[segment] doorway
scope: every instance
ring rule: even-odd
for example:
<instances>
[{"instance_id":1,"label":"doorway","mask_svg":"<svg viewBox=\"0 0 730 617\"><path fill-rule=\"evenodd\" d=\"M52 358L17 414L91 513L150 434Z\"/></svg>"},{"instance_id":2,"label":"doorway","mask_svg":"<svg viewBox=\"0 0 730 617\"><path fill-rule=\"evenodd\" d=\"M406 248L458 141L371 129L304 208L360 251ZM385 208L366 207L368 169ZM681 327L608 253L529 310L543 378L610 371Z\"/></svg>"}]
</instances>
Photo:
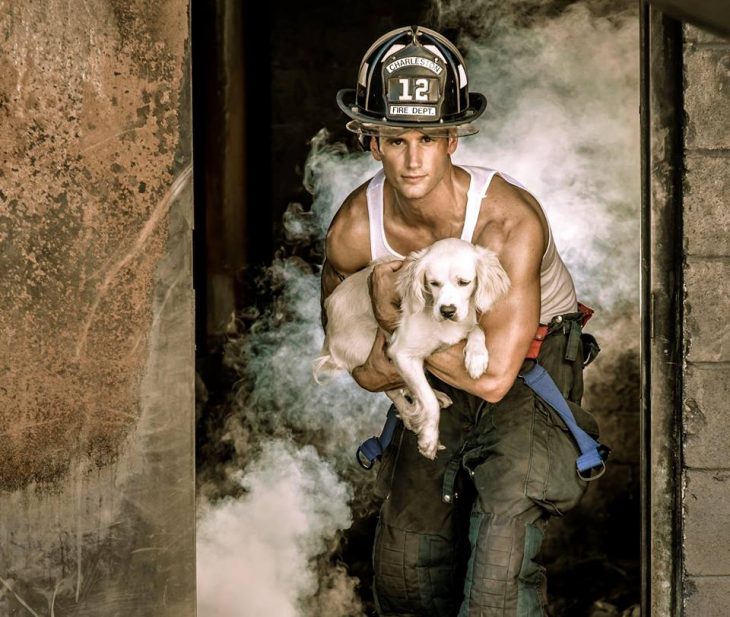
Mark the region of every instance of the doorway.
<instances>
[{"instance_id":1,"label":"doorway","mask_svg":"<svg viewBox=\"0 0 730 617\"><path fill-rule=\"evenodd\" d=\"M454 162L498 167L529 186L546 206L560 252L574 275L582 300L598 310L592 329L604 351L586 373L586 407L595 412L613 454L606 477L590 487L582 506L552 524L543 552L553 613L567 617L592 614L620 615L640 602L640 389L639 248L640 244L639 15L635 3L578 2L545 4L487 2L449 8L446 4L425 11L405 1L367 7L354 2L269 7L263 18L249 19L246 6L193 2L194 83L196 152L206 152L196 163L196 288L198 292L198 493L201 499L201 536L239 546L249 563L227 562L199 543L199 555L220 578L237 571L270 598L308 614L373 615L369 554L378 502L371 497L373 477L355 466L352 451L361 440L378 432L387 404L346 381L325 388L312 383L308 366L320 343L317 269L323 258L322 235L338 203L376 169L368 154L360 152L333 100L338 88L352 87L361 56L376 36L406 22L435 26L465 50L474 90L486 93L490 105L479 135L462 140ZM275 570L287 572L292 584L282 585L265 574ZM291 516L307 523L283 537L275 532L291 525ZM273 502L264 487L280 487ZM251 566L251 544L259 549Z\"/></svg>"}]
</instances>

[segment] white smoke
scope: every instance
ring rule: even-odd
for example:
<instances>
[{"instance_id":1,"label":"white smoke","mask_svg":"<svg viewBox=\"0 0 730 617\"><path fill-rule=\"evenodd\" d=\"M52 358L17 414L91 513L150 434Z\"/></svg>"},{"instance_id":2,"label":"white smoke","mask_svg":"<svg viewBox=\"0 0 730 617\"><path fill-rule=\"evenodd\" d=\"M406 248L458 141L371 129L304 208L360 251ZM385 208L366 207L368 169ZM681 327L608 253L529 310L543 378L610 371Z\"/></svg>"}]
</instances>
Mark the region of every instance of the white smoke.
<instances>
[{"instance_id":1,"label":"white smoke","mask_svg":"<svg viewBox=\"0 0 730 617\"><path fill-rule=\"evenodd\" d=\"M354 462L355 447L362 438L378 431L387 402L385 395L368 393L356 387L350 376L344 373L331 379L325 386L317 384L312 377L312 362L321 349L323 335L320 324L319 277L307 264L298 259L276 260L269 272L269 281L279 289L277 297L266 313L260 315L249 337L228 346L226 360L241 377L244 382L234 398L235 419L243 422L255 436L272 435L295 439L299 442L315 444L320 454L333 462L339 471L346 472ZM241 452L248 448L238 447Z\"/></svg>"},{"instance_id":2,"label":"white smoke","mask_svg":"<svg viewBox=\"0 0 730 617\"><path fill-rule=\"evenodd\" d=\"M353 190L373 176L380 167L379 163L374 160L369 152L349 153L342 144L329 144L327 130L321 130L311 141L311 150L306 163L305 186L314 198L312 210L319 226L315 231L318 237L323 237L338 207Z\"/></svg>"},{"instance_id":3,"label":"white smoke","mask_svg":"<svg viewBox=\"0 0 730 617\"><path fill-rule=\"evenodd\" d=\"M352 497L352 488L340 479L330 464L319 457L312 446L299 447L283 441L261 443L261 453L237 479L245 492L242 497L225 499L214 505L201 504L198 531L197 578L198 588L198 616L203 617L263 616L294 617L301 615L301 605L319 595L317 615L355 616L362 614L354 590L354 581L340 568L331 572L327 590L320 594L320 582L311 564L321 554L331 552L339 531L351 525L351 516L348 504Z\"/></svg>"},{"instance_id":4,"label":"white smoke","mask_svg":"<svg viewBox=\"0 0 730 617\"><path fill-rule=\"evenodd\" d=\"M372 511L372 474L363 473L354 463L354 447L364 439L380 431L388 399L361 391L346 374L321 387L312 381L311 364L321 346L318 269L298 258L277 259L262 282L275 298L241 337L226 346L226 364L240 376L222 438L233 453L220 475L228 479L223 492L234 496L215 502L222 488L205 482L201 488L198 587L200 617L267 615L304 617L361 615L362 611L355 596L356 582L332 556L340 533L355 519ZM599 16L579 4L544 17L524 29L518 24L489 20L481 11L496 7L495 2L471 2L452 13L441 7L444 27L458 26L454 14L471 21L470 37L464 36L458 43L467 56L472 89L488 96L489 104L478 135L461 140L453 162L494 167L524 183L544 205L560 251L575 279L580 298L613 317L635 309L638 297L639 195L638 99L638 21L636 13ZM315 199L310 212L294 203L285 214L285 234L291 243L321 241L336 209L353 189L371 177L378 165L368 153L351 154L340 144L330 144L324 130L313 139L304 182ZM473 25L482 22L490 26L479 30Z\"/></svg>"},{"instance_id":5,"label":"white smoke","mask_svg":"<svg viewBox=\"0 0 730 617\"><path fill-rule=\"evenodd\" d=\"M442 18L449 27L467 18L474 24L486 25L476 33L482 38L461 38L459 47L467 54L472 90L486 94L489 107L480 121L481 133L461 141L454 161L497 168L521 182L539 199L547 213L559 251L575 280L580 299L606 312L638 305L640 176L638 59L639 43L638 19L635 9L618 12L609 16L599 15L587 4L574 4L553 17L540 19L526 28L515 27L505 13L514 8L550 3L496 2L485 0L470 3L467 17L455 3L442 10ZM496 22L494 11L503 18Z\"/></svg>"}]
</instances>

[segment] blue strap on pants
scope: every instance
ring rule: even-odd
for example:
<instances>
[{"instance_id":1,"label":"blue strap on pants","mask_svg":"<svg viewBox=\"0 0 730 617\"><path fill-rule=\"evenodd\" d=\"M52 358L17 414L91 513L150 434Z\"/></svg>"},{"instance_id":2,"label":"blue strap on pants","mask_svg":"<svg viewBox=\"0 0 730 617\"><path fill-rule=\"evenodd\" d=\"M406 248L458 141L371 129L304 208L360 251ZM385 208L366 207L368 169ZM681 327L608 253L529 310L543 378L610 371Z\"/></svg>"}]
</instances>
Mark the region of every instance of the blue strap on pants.
<instances>
[{"instance_id":1,"label":"blue strap on pants","mask_svg":"<svg viewBox=\"0 0 730 617\"><path fill-rule=\"evenodd\" d=\"M536 363L533 368L520 376L531 389L562 418L575 440L582 454L576 459L577 474L586 481L596 479L602 475L605 470L605 461L611 450L595 440L579 427L565 399L549 374L542 366ZM365 469L371 469L375 461L380 458L392 440L394 432L399 420L394 407L390 407L385 424L379 437L373 436L360 445L356 452L357 461ZM602 471L593 476L584 476L583 473L600 466Z\"/></svg>"},{"instance_id":2,"label":"blue strap on pants","mask_svg":"<svg viewBox=\"0 0 730 617\"><path fill-rule=\"evenodd\" d=\"M376 459L380 458L387 447L391 443L395 429L399 421L394 407L391 407L388 412L385 424L379 437L373 436L361 444L356 451L356 458L361 467L365 469L371 469Z\"/></svg>"},{"instance_id":3,"label":"blue strap on pants","mask_svg":"<svg viewBox=\"0 0 730 617\"><path fill-rule=\"evenodd\" d=\"M564 397L549 374L543 367L536 363L531 370L521 375L525 383L529 387L546 403L558 413L572 434L580 450L581 454L576 461L577 472L580 477L587 481L600 477L605 470L605 460L610 452L608 448L595 440L579 427ZM603 467L598 474L591 477L584 477L582 473L600 466Z\"/></svg>"}]
</instances>

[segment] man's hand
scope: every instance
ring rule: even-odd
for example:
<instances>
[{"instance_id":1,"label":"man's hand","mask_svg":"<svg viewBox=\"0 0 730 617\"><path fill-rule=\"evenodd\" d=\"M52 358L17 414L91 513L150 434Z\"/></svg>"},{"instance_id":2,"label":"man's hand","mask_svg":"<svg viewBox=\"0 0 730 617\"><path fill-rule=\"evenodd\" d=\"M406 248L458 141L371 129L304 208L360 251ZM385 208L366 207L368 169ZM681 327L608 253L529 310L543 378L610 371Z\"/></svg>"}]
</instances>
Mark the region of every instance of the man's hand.
<instances>
[{"instance_id":1,"label":"man's hand","mask_svg":"<svg viewBox=\"0 0 730 617\"><path fill-rule=\"evenodd\" d=\"M404 384L401 376L387 355L387 343L385 333L379 329L369 356L364 364L355 368L352 372L352 376L361 387L372 392L376 392L401 388Z\"/></svg>"},{"instance_id":2,"label":"man's hand","mask_svg":"<svg viewBox=\"0 0 730 617\"><path fill-rule=\"evenodd\" d=\"M390 333L394 331L398 324L400 317L400 305L401 299L396 289L398 273L404 262L396 260L379 264L374 267L368 279L368 284L374 315L381 328Z\"/></svg>"}]
</instances>

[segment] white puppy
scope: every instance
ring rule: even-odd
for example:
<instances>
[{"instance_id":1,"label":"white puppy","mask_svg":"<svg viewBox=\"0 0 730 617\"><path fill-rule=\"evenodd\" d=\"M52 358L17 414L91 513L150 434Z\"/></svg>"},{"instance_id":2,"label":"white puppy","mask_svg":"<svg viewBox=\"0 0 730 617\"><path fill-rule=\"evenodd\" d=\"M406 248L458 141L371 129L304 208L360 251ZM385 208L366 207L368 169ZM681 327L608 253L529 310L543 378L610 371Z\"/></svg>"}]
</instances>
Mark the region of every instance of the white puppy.
<instances>
[{"instance_id":1,"label":"white puppy","mask_svg":"<svg viewBox=\"0 0 730 617\"><path fill-rule=\"evenodd\" d=\"M470 376L475 379L484 373L489 362L483 330L477 325L478 313L484 313L509 287L509 279L494 253L488 249L457 239L439 240L428 248L410 254L399 271L398 290L402 297L400 323L390 339L388 354L401 374L410 393L394 390L386 392L396 406L406 427L417 433L419 451L428 458L434 459L439 448L438 432L439 409L452 403L446 395L432 391L424 373L424 359L439 348L452 345L466 338L465 365ZM368 290L367 280L374 263L343 281L325 301L327 316L326 336L320 357L314 362L315 380L322 371L352 370L366 361L376 337L378 325L375 319Z\"/></svg>"}]
</instances>

